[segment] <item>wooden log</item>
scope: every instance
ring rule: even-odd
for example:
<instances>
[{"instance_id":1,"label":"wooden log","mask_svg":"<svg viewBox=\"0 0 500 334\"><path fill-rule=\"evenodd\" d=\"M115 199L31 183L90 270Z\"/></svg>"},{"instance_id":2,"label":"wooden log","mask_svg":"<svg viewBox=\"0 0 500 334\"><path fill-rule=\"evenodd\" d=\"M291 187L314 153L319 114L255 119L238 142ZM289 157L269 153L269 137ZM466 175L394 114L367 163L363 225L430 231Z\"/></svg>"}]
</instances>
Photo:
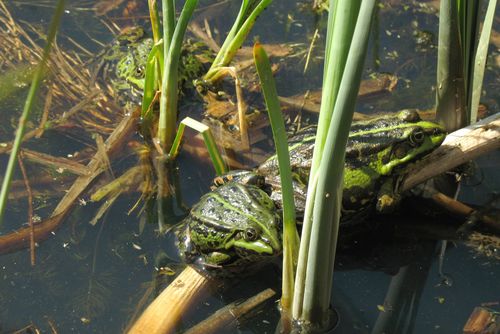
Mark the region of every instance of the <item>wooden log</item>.
<instances>
[{"instance_id":1,"label":"wooden log","mask_svg":"<svg viewBox=\"0 0 500 334\"><path fill-rule=\"evenodd\" d=\"M475 307L463 329L463 334L491 334L500 332L500 319L499 314L488 309L484 307Z\"/></svg>"},{"instance_id":2,"label":"wooden log","mask_svg":"<svg viewBox=\"0 0 500 334\"><path fill-rule=\"evenodd\" d=\"M202 275L193 268L188 266L168 287L164 289L160 295L151 303L127 332L129 334L163 334L174 333L180 319L198 299L208 287L210 285L210 281L207 277Z\"/></svg>"}]
</instances>

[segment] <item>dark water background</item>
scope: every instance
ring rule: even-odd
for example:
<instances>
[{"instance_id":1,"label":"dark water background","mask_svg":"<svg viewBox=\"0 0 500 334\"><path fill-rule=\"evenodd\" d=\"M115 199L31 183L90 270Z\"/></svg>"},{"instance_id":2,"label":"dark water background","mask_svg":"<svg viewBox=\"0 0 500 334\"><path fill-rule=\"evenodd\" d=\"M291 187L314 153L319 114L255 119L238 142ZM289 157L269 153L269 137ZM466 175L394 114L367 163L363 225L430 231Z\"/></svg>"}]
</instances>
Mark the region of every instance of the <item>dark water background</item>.
<instances>
[{"instance_id":1,"label":"dark water background","mask_svg":"<svg viewBox=\"0 0 500 334\"><path fill-rule=\"evenodd\" d=\"M118 333L124 328L140 298L155 281L155 258L162 251L173 248L167 239L156 236L156 223L147 223L141 233L137 213L126 214L140 195L134 194L127 197L121 197L96 226L88 225L97 210L97 205L77 206L54 236L37 247L37 265L31 269L27 250L0 256L0 333L8 333L32 323L49 333L48 319L52 320L59 333ZM462 245L451 245L446 254L444 271L454 280L452 286L441 285L437 267L436 244L428 242L401 246L394 243L393 247L378 257L396 258L390 268L363 271L362 253L372 253L365 244L359 243L355 259L340 260L334 279L334 304L340 315L339 333L370 333L380 315L403 310L402 320L416 311L413 331L407 328L401 332L426 333L459 333L472 309L482 303L500 302L500 264ZM426 9L426 2L392 1L393 5L383 2L379 9L365 66L365 79L375 72L396 74L400 79L395 92L389 96L358 105L358 112L391 112L406 108L427 109L433 107L438 18L435 12ZM302 43L306 49L317 25L323 37L326 15L318 16L298 9L307 5L306 1L276 0L260 17L246 44L250 45L255 35L264 43ZM279 288L280 268L270 266L260 273L214 292L183 320L186 328L204 318L227 303L251 296L267 287ZM92 1L69 1L60 31L96 53L102 47L90 41L89 36L107 44L113 37L91 11ZM475 205L484 205L500 190L499 171L500 155L496 152L478 160L478 176L463 187L460 199ZM208 190L213 174L209 164L182 152L179 161L181 191L184 203L189 206ZM302 76L303 58L276 77L280 95L288 96L310 89L318 89L321 84L321 57L323 40L320 36L310 71ZM422 291L413 310L401 305L394 309L383 303L390 283L398 269L398 261L406 265L411 262L405 286L421 285ZM31 2L5 1L17 18L45 27L51 16L53 1ZM258 310L255 316L229 332L254 333L273 333L279 316L275 302L271 301ZM484 89L486 93L482 100L492 113L499 111L498 98L498 46L492 45ZM49 132L42 141L31 145L43 147L52 154L64 156L82 148L81 143L64 135ZM3 232L25 223L27 206L25 199L10 203ZM219 17L209 22L221 32L227 31L240 6L235 2ZM0 105L4 124L15 124L23 104L11 101ZM428 255L418 261L400 260L397 255L402 249L417 249ZM45 218L56 200L48 198L46 207L40 205L35 212ZM431 39L426 43L417 46L416 39L422 31ZM3 141L9 140L14 128L9 126L0 134ZM177 210L170 215L171 223L181 220L184 212ZM200 1L200 9L217 1ZM115 18L121 15L119 10L108 15ZM1 157L2 169L7 158ZM498 29L498 16L493 29ZM393 241L386 241L388 247Z\"/></svg>"}]
</instances>

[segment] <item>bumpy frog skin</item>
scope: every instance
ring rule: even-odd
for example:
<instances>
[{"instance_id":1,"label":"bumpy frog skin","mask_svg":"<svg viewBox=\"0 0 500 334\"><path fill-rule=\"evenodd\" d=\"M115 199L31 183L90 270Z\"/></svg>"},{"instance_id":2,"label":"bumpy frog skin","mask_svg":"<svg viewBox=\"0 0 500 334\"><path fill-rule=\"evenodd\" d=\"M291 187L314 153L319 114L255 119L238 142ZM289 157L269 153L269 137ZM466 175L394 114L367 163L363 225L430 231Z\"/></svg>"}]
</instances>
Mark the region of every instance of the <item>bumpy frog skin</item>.
<instances>
[{"instance_id":1,"label":"bumpy frog skin","mask_svg":"<svg viewBox=\"0 0 500 334\"><path fill-rule=\"evenodd\" d=\"M436 123L421 120L416 110L403 110L399 114L385 116L366 121L356 122L352 125L346 149L344 174L343 209L342 222L351 221L352 216L356 219L364 217L360 213L366 210L372 209L374 201L378 202L375 208L380 212L390 212L397 204L399 200L392 195L394 188L392 184L404 170L405 166L433 150L441 144L445 137L445 129ZM292 143L290 147L291 165L296 181L296 204L299 214L304 209L305 195L314 145L314 138L315 128L292 138ZM266 176L266 181L274 186L272 197L278 204L281 200L277 163L276 157L272 156L258 168L258 172Z\"/></svg>"},{"instance_id":2,"label":"bumpy frog skin","mask_svg":"<svg viewBox=\"0 0 500 334\"><path fill-rule=\"evenodd\" d=\"M132 27L118 35L112 46L105 53L103 59L105 60L104 69L104 76L106 81L110 83L112 88L116 91L114 95L125 105L135 105L141 104L145 82L145 73L147 61L151 50L153 46L153 39L146 37L143 29L139 27ZM211 58L209 52L203 43L196 43L189 40L184 41L178 67L179 93L183 93L181 88L188 89L192 88L192 80L199 78L205 71L204 65L199 59L210 60Z\"/></svg>"},{"instance_id":3,"label":"bumpy frog skin","mask_svg":"<svg viewBox=\"0 0 500 334\"><path fill-rule=\"evenodd\" d=\"M207 268L219 268L223 266L225 270L236 272L244 268L251 263L258 263L277 255L281 253L281 240L280 235L281 221L273 202L265 192L253 185L243 185L234 181L230 181L201 197L200 201L193 207L190 214L178 227L177 233L181 255L189 262L195 262Z\"/></svg>"},{"instance_id":4,"label":"bumpy frog skin","mask_svg":"<svg viewBox=\"0 0 500 334\"><path fill-rule=\"evenodd\" d=\"M149 53L153 45L153 39L144 37L144 30L139 27L134 27L129 29L118 36L113 44L103 57L105 61L104 68L104 74L105 78L111 85L115 91L115 96L126 104L139 104L142 99L142 94L144 87L145 67Z\"/></svg>"}]
</instances>

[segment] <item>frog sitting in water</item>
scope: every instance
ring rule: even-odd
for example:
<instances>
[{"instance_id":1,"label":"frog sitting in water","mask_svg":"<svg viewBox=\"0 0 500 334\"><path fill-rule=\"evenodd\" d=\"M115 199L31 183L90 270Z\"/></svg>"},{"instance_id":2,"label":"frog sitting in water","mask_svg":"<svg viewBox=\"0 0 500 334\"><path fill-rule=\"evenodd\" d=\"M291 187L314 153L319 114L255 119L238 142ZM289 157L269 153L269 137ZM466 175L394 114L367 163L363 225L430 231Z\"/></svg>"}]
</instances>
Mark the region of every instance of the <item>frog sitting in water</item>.
<instances>
[{"instance_id":1,"label":"frog sitting in water","mask_svg":"<svg viewBox=\"0 0 500 334\"><path fill-rule=\"evenodd\" d=\"M246 171L224 177L227 181L211 192L205 194L176 229L181 253L189 263L195 261L209 268L216 267L231 271L244 270L241 265L262 261L280 253L281 249L280 238L281 233L278 214L281 198L276 157L272 157L257 168L256 172ZM345 162L341 225L360 222L372 211L386 212L398 203L393 194L395 181L404 173L405 166L430 152L440 145L445 137L444 128L434 123L421 120L416 111L406 110L396 115L382 117L367 121L353 123L349 136ZM289 144L292 170L295 176L295 198L299 215L304 206L306 184L311 164L315 128L292 137Z\"/></svg>"},{"instance_id":2,"label":"frog sitting in water","mask_svg":"<svg viewBox=\"0 0 500 334\"><path fill-rule=\"evenodd\" d=\"M146 66L149 54L153 46L153 39L148 36L142 27L130 27L118 35L113 44L104 52L102 68L104 80L110 83L115 92L115 96L125 105L131 104L135 106L141 104L145 82L145 76ZM179 87L186 88L193 88L192 80L199 78L205 71L205 65L202 61L210 61L210 55L206 47L203 43L186 40L183 44L179 62Z\"/></svg>"}]
</instances>

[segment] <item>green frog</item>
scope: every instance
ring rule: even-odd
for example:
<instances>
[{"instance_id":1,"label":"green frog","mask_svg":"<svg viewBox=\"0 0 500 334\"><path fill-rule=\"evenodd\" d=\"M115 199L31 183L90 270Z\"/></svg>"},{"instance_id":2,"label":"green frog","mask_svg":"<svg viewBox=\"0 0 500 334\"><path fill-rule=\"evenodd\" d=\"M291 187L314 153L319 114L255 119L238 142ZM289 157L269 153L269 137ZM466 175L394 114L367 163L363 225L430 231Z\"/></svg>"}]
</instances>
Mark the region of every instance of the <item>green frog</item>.
<instances>
[{"instance_id":1,"label":"green frog","mask_svg":"<svg viewBox=\"0 0 500 334\"><path fill-rule=\"evenodd\" d=\"M400 197L394 192L399 175L404 174L404 167L424 155L429 153L441 144L446 135L444 128L435 123L422 120L416 110L408 109L402 111L395 115L388 115L364 121L354 122L351 128L346 149L344 176L344 186L342 206L342 219L344 223L361 221L373 208L382 213L391 212L397 205ZM299 215L304 210L306 189L310 171L315 137L315 127L291 138L290 146L290 155L292 172L294 176L294 183L296 206ZM266 182L273 186L272 198L277 203L281 203L281 196L277 160L274 155L258 167L257 172L266 176Z\"/></svg>"},{"instance_id":2,"label":"green frog","mask_svg":"<svg viewBox=\"0 0 500 334\"><path fill-rule=\"evenodd\" d=\"M253 171L234 172L221 178L216 178L216 188L203 196L177 228L180 252L190 263L194 259L208 268L214 267L228 269L238 268L242 264L254 263L278 254L281 249L280 241L281 227L278 215L281 199L277 161L274 155ZM386 116L366 121L356 122L352 125L346 150L341 225L361 222L372 211L388 212L397 205L398 199L394 192L397 181L404 172L405 166L430 152L441 144L445 137L445 131L440 125L427 121L422 121L415 110L405 110L396 115ZM295 201L299 216L304 208L306 190L315 138L315 127L291 136L289 144L292 172L294 176ZM256 232L245 237L245 232L249 229Z\"/></svg>"},{"instance_id":3,"label":"green frog","mask_svg":"<svg viewBox=\"0 0 500 334\"><path fill-rule=\"evenodd\" d=\"M143 28L139 27L132 27L125 30L117 36L115 40L104 53L100 67L103 73L102 77L105 82L110 84L114 91L113 95L124 105L137 105L141 102L144 87L145 71L145 67L149 53L153 45L153 39L147 37Z\"/></svg>"},{"instance_id":4,"label":"green frog","mask_svg":"<svg viewBox=\"0 0 500 334\"><path fill-rule=\"evenodd\" d=\"M145 73L147 61L154 42L141 27L131 27L119 34L112 45L104 53L102 66L104 80L110 83L115 92L114 94L123 105L136 105L141 104L145 82ZM180 91L188 89L194 88L192 81L200 77L205 71L206 64L211 61L210 53L205 45L200 42L194 42L188 39L183 42L179 65L179 75L178 75Z\"/></svg>"},{"instance_id":5,"label":"green frog","mask_svg":"<svg viewBox=\"0 0 500 334\"><path fill-rule=\"evenodd\" d=\"M251 264L260 263L281 253L281 220L274 203L266 192L256 185L251 183L242 184L236 181L231 181L223 184L201 197L200 201L192 208L188 217L174 229L178 239L178 249L187 262L196 263L207 269L224 268L225 272L236 273L246 268Z\"/></svg>"}]
</instances>

